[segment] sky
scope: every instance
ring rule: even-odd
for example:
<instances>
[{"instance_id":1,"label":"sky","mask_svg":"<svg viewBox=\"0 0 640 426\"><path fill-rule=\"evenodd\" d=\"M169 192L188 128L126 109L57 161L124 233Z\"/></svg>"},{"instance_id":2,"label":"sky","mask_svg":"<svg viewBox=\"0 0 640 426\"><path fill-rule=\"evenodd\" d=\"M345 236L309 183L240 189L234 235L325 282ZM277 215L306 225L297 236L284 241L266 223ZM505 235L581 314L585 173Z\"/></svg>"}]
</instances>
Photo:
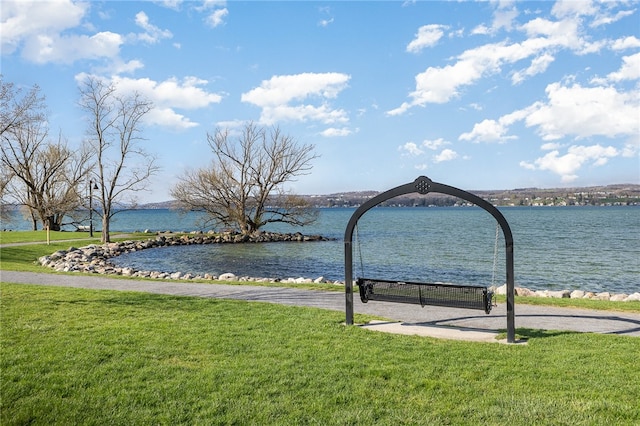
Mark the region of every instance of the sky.
<instances>
[{"instance_id":1,"label":"sky","mask_svg":"<svg viewBox=\"0 0 640 426\"><path fill-rule=\"evenodd\" d=\"M310 173L290 182L286 188L299 194L325 194L365 190L386 190L425 175L435 181L467 190L568 187L640 182L640 1L588 1L584 0L520 2L396 1L90 1L1 1L0 6L1 73L4 80L27 90L37 83L46 99L51 136L62 134L72 148L87 138L87 116L78 106L80 80L90 75L115 84L121 93L138 92L153 102L154 108L146 117L142 131L144 149L157 156L160 170L150 182L149 191L139 194L140 203L170 200L170 189L186 171L210 166L213 157L206 136L224 128L234 133L250 122L267 128L276 127L302 144L313 144L317 155Z\"/></svg>"}]
</instances>

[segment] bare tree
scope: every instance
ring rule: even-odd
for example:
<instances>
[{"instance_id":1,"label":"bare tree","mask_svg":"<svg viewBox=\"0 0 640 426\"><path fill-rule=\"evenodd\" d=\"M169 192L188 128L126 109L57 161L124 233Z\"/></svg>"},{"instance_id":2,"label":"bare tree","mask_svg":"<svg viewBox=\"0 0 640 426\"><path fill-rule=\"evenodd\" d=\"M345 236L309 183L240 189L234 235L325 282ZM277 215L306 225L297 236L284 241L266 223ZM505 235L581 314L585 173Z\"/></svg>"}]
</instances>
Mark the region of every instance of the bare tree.
<instances>
[{"instance_id":1,"label":"bare tree","mask_svg":"<svg viewBox=\"0 0 640 426\"><path fill-rule=\"evenodd\" d=\"M88 173L88 156L80 151L71 151L60 135L57 143L48 142L48 130L44 108L44 100L39 94L39 89L36 85L24 97L20 98L20 91L13 90L13 85L2 82L2 107L1 120L2 140L0 146L0 161L3 171L3 201L10 197L18 204L22 204L31 220L33 229L36 230L38 221L52 230L60 230L65 216L82 205L82 200L78 192L78 186Z\"/></svg>"},{"instance_id":2,"label":"bare tree","mask_svg":"<svg viewBox=\"0 0 640 426\"><path fill-rule=\"evenodd\" d=\"M12 132L13 138L8 138L1 148L1 163L14 177L7 185L6 191L16 203L25 206L35 231L38 221L50 230L57 231L61 229L65 217L83 205L83 198L79 191L80 186L86 179L90 170L89 155L82 150L70 150L60 135L57 143L48 142L46 128L43 127L43 123L31 122Z\"/></svg>"},{"instance_id":3,"label":"bare tree","mask_svg":"<svg viewBox=\"0 0 640 426\"><path fill-rule=\"evenodd\" d=\"M311 161L316 158L313 145L299 145L292 137L282 134L279 128L263 129L252 123L245 126L241 134L237 139L233 139L228 130L217 129L213 135L207 133L207 138L214 155L211 168L187 172L172 189L171 193L182 209L205 211L211 223L234 228L245 234L251 234L269 223L279 222L303 226L311 223L317 219L317 211L311 208L307 202L300 197L286 192L283 187L286 183L294 180L296 176L307 174L311 169Z\"/></svg>"},{"instance_id":4,"label":"bare tree","mask_svg":"<svg viewBox=\"0 0 640 426\"><path fill-rule=\"evenodd\" d=\"M124 95L118 92L116 86L90 75L81 83L79 105L89 116L89 143L95 156L96 165L95 180L98 186L97 200L102 218L102 242L110 242L110 221L118 211L118 204L134 203L133 193L146 189L149 179L158 169L155 164L155 157L151 156L140 146L143 117L153 109L152 103L137 92ZM125 200L125 196L131 196L130 200Z\"/></svg>"},{"instance_id":5,"label":"bare tree","mask_svg":"<svg viewBox=\"0 0 640 426\"><path fill-rule=\"evenodd\" d=\"M36 84L24 95L22 89L16 89L15 84L5 82L3 76L0 74L0 135L2 147L6 146L12 139L12 134L27 123L44 117L44 98L39 94L40 90ZM2 177L0 197L0 210L4 220L7 216L7 207L10 185L14 177L14 173L2 161Z\"/></svg>"},{"instance_id":6,"label":"bare tree","mask_svg":"<svg viewBox=\"0 0 640 426\"><path fill-rule=\"evenodd\" d=\"M2 75L0 75L0 135L4 136L6 133L10 133L14 130L23 126L27 123L34 121L41 121L45 120L45 111L44 97L40 95L40 89L36 84L24 95L22 89L16 89L14 84L5 82Z\"/></svg>"}]
</instances>

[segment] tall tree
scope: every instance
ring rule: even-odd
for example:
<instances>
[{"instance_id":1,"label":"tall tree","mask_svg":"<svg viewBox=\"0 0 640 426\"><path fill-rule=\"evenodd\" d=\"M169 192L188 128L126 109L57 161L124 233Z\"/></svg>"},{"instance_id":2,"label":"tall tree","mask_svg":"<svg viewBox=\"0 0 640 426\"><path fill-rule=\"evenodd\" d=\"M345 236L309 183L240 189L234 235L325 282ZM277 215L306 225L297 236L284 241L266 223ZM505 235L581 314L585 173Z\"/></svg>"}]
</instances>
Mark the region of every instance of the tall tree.
<instances>
[{"instance_id":1,"label":"tall tree","mask_svg":"<svg viewBox=\"0 0 640 426\"><path fill-rule=\"evenodd\" d=\"M91 150L95 156L96 168L94 181L98 184L97 199L102 219L102 242L110 242L110 221L118 211L118 204L133 203L136 192L146 189L150 178L158 169L155 164L155 157L148 154L141 145L141 133L144 117L153 107L152 103L138 92L123 94L118 91L116 86L94 76L87 76L80 86L80 106L88 115L89 127L88 134ZM132 197L125 201L126 196Z\"/></svg>"},{"instance_id":2,"label":"tall tree","mask_svg":"<svg viewBox=\"0 0 640 426\"><path fill-rule=\"evenodd\" d=\"M40 88L35 84L25 95L22 89L17 89L13 83L5 82L3 77L0 73L0 147L4 150L12 142L14 133L27 123L36 120L40 120L44 118L44 99L40 94ZM14 174L10 167L6 165L5 160L0 162L2 179L0 197L0 209L3 219L7 217L7 204L10 197L11 183L14 178Z\"/></svg>"},{"instance_id":3,"label":"tall tree","mask_svg":"<svg viewBox=\"0 0 640 426\"><path fill-rule=\"evenodd\" d=\"M207 134L208 143L214 155L211 167L187 172L172 189L171 193L181 208L189 210L198 210L206 212L209 220L215 225L222 225L234 228L245 234L251 234L269 223L279 222L302 226L311 223L317 219L317 212L302 198L284 190L284 185L299 176L310 173L312 160L316 158L313 145L302 145L290 136L282 134L279 128L264 129L250 123L244 127L239 137L233 138L228 130L216 129L215 134Z\"/></svg>"},{"instance_id":4,"label":"tall tree","mask_svg":"<svg viewBox=\"0 0 640 426\"><path fill-rule=\"evenodd\" d=\"M36 85L25 95L21 97L21 91L14 89L12 84L2 82L2 111L0 115L0 129L2 133L2 140L0 146L0 161L3 170L2 175L7 178L3 188L3 203L5 196L10 197L18 204L25 206L32 222L33 230L37 229L38 219L45 226L52 230L60 230L65 216L82 205L82 198L79 193L78 188L87 175L89 168L89 158L82 150L70 150L60 135L56 143L48 141L48 129L43 97L39 96L39 89Z\"/></svg>"}]
</instances>

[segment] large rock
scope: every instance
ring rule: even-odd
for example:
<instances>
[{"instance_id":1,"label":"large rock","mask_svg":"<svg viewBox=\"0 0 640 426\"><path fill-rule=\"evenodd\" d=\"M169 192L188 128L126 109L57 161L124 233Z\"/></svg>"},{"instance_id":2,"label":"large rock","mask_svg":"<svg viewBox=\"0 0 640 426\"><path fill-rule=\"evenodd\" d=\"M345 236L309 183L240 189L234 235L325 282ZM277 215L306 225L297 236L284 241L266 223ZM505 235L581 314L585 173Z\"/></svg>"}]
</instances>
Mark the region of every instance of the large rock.
<instances>
[{"instance_id":1,"label":"large rock","mask_svg":"<svg viewBox=\"0 0 640 426\"><path fill-rule=\"evenodd\" d=\"M610 300L611 296L612 295L608 292L601 292L596 294L593 299L599 300L603 300L607 301Z\"/></svg>"},{"instance_id":2,"label":"large rock","mask_svg":"<svg viewBox=\"0 0 640 426\"><path fill-rule=\"evenodd\" d=\"M506 295L507 291L507 285L505 284L501 286L496 288L494 292L497 295Z\"/></svg>"},{"instance_id":3,"label":"large rock","mask_svg":"<svg viewBox=\"0 0 640 426\"><path fill-rule=\"evenodd\" d=\"M223 281L235 281L237 280L237 276L235 274L231 273L222 273L218 278L218 280Z\"/></svg>"},{"instance_id":4,"label":"large rock","mask_svg":"<svg viewBox=\"0 0 640 426\"><path fill-rule=\"evenodd\" d=\"M561 290L559 291L549 291L548 293L548 297L553 298L569 298L570 296L570 291L568 290Z\"/></svg>"},{"instance_id":5,"label":"large rock","mask_svg":"<svg viewBox=\"0 0 640 426\"><path fill-rule=\"evenodd\" d=\"M531 297L535 296L535 292L527 288L517 287L515 289L515 293L517 296L526 297Z\"/></svg>"},{"instance_id":6,"label":"large rock","mask_svg":"<svg viewBox=\"0 0 640 426\"><path fill-rule=\"evenodd\" d=\"M640 292L636 292L630 295L629 295L625 301L629 302L630 301L640 301Z\"/></svg>"},{"instance_id":7,"label":"large rock","mask_svg":"<svg viewBox=\"0 0 640 426\"><path fill-rule=\"evenodd\" d=\"M628 297L628 295L626 294L615 294L611 296L609 300L612 301L625 301Z\"/></svg>"},{"instance_id":8,"label":"large rock","mask_svg":"<svg viewBox=\"0 0 640 426\"><path fill-rule=\"evenodd\" d=\"M585 292L581 290L573 290L570 294L570 298L579 299L580 299L584 298L585 294Z\"/></svg>"}]
</instances>

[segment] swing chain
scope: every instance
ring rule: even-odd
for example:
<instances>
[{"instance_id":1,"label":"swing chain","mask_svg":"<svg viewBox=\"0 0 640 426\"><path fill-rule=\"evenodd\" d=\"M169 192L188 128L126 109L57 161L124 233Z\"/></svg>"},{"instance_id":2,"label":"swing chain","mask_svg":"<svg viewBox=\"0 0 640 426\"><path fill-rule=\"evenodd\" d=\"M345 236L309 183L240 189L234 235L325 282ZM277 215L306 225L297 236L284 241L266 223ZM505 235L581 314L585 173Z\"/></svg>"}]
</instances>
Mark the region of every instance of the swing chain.
<instances>
[{"instance_id":1,"label":"swing chain","mask_svg":"<svg viewBox=\"0 0 640 426\"><path fill-rule=\"evenodd\" d=\"M360 263L361 277L364 277L364 266L360 240L358 228L358 227L357 223L355 227L356 239Z\"/></svg>"},{"instance_id":2,"label":"swing chain","mask_svg":"<svg viewBox=\"0 0 640 426\"><path fill-rule=\"evenodd\" d=\"M494 248L494 253L493 266L492 277L491 286L495 288L496 273L497 265L498 239L499 241L499 225L500 224L496 225L495 237Z\"/></svg>"}]
</instances>

